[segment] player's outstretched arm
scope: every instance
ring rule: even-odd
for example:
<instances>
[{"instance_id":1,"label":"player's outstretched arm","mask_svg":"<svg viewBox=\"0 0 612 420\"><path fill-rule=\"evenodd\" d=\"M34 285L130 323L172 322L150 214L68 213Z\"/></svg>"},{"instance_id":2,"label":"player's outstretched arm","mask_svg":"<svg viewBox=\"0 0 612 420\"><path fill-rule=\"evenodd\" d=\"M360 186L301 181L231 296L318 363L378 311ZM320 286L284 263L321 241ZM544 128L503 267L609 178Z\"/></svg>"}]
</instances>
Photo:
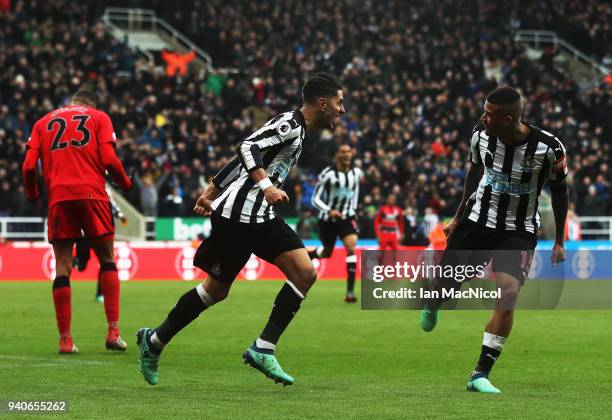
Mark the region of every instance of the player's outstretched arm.
<instances>
[{"instance_id":1,"label":"player's outstretched arm","mask_svg":"<svg viewBox=\"0 0 612 420\"><path fill-rule=\"evenodd\" d=\"M454 230L464 211L468 201L471 196L476 190L484 172L483 165L475 164L471 162L466 175L464 183L464 187L462 199L454 217L443 229L443 230L448 238Z\"/></svg>"},{"instance_id":2,"label":"player's outstretched arm","mask_svg":"<svg viewBox=\"0 0 612 420\"><path fill-rule=\"evenodd\" d=\"M325 188L324 187L327 180L326 174L325 170L322 174L320 174L314 189L314 192L311 199L311 203L314 208L322 212L327 213L331 210L331 206L328 205L323 198Z\"/></svg>"},{"instance_id":3,"label":"player's outstretched arm","mask_svg":"<svg viewBox=\"0 0 612 420\"><path fill-rule=\"evenodd\" d=\"M127 191L131 189L132 185L132 181L127 175L121 163L117 157L112 143L104 143L100 145L100 155L101 163L108 172L112 179L122 190Z\"/></svg>"},{"instance_id":4,"label":"player's outstretched arm","mask_svg":"<svg viewBox=\"0 0 612 420\"><path fill-rule=\"evenodd\" d=\"M564 181L561 185L551 185L551 205L552 205L555 222L555 241L551 258L553 266L566 260L564 245L564 235L569 203L569 193L567 185Z\"/></svg>"},{"instance_id":5,"label":"player's outstretched arm","mask_svg":"<svg viewBox=\"0 0 612 420\"><path fill-rule=\"evenodd\" d=\"M551 203L555 220L556 232L556 236L551 259L553 266L566 260L564 245L564 234L569 202L569 193L566 178L568 173L565 148L559 140L555 138L556 143L547 152L547 156L549 163L548 183L551 189Z\"/></svg>"},{"instance_id":6,"label":"player's outstretched arm","mask_svg":"<svg viewBox=\"0 0 612 420\"><path fill-rule=\"evenodd\" d=\"M34 126L26 145L26 153L22 169L22 175L24 180L26 196L28 200L34 201L38 199L40 195L40 192L38 187L37 166L37 162L40 156L40 151L41 137L39 127L40 129L40 119Z\"/></svg>"},{"instance_id":7,"label":"player's outstretched arm","mask_svg":"<svg viewBox=\"0 0 612 420\"><path fill-rule=\"evenodd\" d=\"M206 189L198 198L195 205L194 210L195 213L202 216L209 216L213 209L212 206L213 201L216 199L221 191L215 184L216 183L211 182Z\"/></svg>"},{"instance_id":8,"label":"player's outstretched arm","mask_svg":"<svg viewBox=\"0 0 612 420\"><path fill-rule=\"evenodd\" d=\"M26 197L31 201L35 201L40 197L40 192L38 187L37 164L39 157L38 149L28 149L25 158L22 169L22 175L24 180Z\"/></svg>"},{"instance_id":9,"label":"player's outstretched arm","mask_svg":"<svg viewBox=\"0 0 612 420\"><path fill-rule=\"evenodd\" d=\"M474 163L470 163L465 179L464 183L464 187L462 199L460 204L454 217L458 219L461 217L469 199L476 190L481 179L484 173L482 165L475 165Z\"/></svg>"}]
</instances>

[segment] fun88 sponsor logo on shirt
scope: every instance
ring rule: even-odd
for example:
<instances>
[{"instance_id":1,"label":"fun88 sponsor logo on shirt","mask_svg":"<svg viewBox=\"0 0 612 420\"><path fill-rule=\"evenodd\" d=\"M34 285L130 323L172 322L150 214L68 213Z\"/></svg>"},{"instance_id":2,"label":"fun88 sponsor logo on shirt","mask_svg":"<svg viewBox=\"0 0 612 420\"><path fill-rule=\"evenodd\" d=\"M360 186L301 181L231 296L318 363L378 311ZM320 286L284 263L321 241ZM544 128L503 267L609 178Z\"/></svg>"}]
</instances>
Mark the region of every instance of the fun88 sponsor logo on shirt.
<instances>
[{"instance_id":1,"label":"fun88 sponsor logo on shirt","mask_svg":"<svg viewBox=\"0 0 612 420\"><path fill-rule=\"evenodd\" d=\"M527 194L531 192L531 183L514 183L510 181L508 175L492 170L488 170L486 177L486 185L491 186L492 190L496 192L502 193L521 194Z\"/></svg>"}]
</instances>

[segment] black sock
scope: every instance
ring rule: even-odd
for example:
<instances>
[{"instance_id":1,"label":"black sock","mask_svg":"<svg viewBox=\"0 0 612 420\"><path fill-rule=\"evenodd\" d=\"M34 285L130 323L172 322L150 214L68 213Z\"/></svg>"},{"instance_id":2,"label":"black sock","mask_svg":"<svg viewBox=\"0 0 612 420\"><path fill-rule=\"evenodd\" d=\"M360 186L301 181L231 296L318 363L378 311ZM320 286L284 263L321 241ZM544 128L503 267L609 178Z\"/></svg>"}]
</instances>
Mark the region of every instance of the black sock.
<instances>
[{"instance_id":1,"label":"black sock","mask_svg":"<svg viewBox=\"0 0 612 420\"><path fill-rule=\"evenodd\" d=\"M195 287L187 292L180 298L175 306L169 313L167 317L156 330L157 335L162 342L166 344L181 330L199 316L199 314L209 307L202 300Z\"/></svg>"},{"instance_id":2,"label":"black sock","mask_svg":"<svg viewBox=\"0 0 612 420\"><path fill-rule=\"evenodd\" d=\"M52 290L54 290L65 287L70 287L70 281L68 276L59 276L54 279L52 286Z\"/></svg>"},{"instance_id":3,"label":"black sock","mask_svg":"<svg viewBox=\"0 0 612 420\"><path fill-rule=\"evenodd\" d=\"M97 285L96 294L96 298L98 298L100 296L102 296L101 285L101 278L102 268L100 268L98 272Z\"/></svg>"},{"instance_id":4,"label":"black sock","mask_svg":"<svg viewBox=\"0 0 612 420\"><path fill-rule=\"evenodd\" d=\"M485 345L482 345L481 353L475 369L472 375L473 378L477 376L482 376L487 377L495 362L500 355L501 354L501 350L494 349Z\"/></svg>"},{"instance_id":5,"label":"black sock","mask_svg":"<svg viewBox=\"0 0 612 420\"><path fill-rule=\"evenodd\" d=\"M160 355L163 349L162 349L158 347L154 344L152 343L151 338L154 333L154 331L153 330L149 330L145 337L150 352L155 355Z\"/></svg>"},{"instance_id":6,"label":"black sock","mask_svg":"<svg viewBox=\"0 0 612 420\"><path fill-rule=\"evenodd\" d=\"M261 339L276 345L280 337L291 321L299 309L303 299L299 296L296 293L288 283L285 283L279 292L275 300L273 308L269 319L260 336Z\"/></svg>"},{"instance_id":7,"label":"black sock","mask_svg":"<svg viewBox=\"0 0 612 420\"><path fill-rule=\"evenodd\" d=\"M308 255L311 260L321 258L318 256L317 249L315 249L313 250L308 252Z\"/></svg>"},{"instance_id":8,"label":"black sock","mask_svg":"<svg viewBox=\"0 0 612 420\"><path fill-rule=\"evenodd\" d=\"M346 263L347 267L347 292L349 293L353 293L354 291L355 278L356 266L356 262L348 262Z\"/></svg>"}]
</instances>

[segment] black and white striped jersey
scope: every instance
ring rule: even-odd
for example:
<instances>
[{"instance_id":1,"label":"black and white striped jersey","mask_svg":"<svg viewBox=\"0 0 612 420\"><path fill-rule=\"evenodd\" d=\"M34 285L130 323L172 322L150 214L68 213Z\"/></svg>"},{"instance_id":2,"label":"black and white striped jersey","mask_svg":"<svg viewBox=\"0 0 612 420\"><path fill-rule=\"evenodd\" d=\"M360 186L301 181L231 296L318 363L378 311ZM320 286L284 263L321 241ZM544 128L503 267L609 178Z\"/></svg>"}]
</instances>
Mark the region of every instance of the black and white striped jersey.
<instances>
[{"instance_id":1,"label":"black and white striped jersey","mask_svg":"<svg viewBox=\"0 0 612 420\"><path fill-rule=\"evenodd\" d=\"M257 186L249 174L259 168L264 168L274 186L280 188L291 169L296 163L302 149L302 143L306 134L306 123L301 112L297 110L280 114L271 119L262 127L247 138L240 146L237 156L222 168L213 179L213 183L222 191L212 205L214 211L221 216L234 221L245 223L262 223L276 217L272 206L268 204L264 197L263 191Z\"/></svg>"},{"instance_id":2,"label":"black and white striped jersey","mask_svg":"<svg viewBox=\"0 0 612 420\"><path fill-rule=\"evenodd\" d=\"M567 175L566 152L560 140L552 134L529 124L530 132L523 142L511 146L506 144L498 138L488 136L483 127L477 126L472 133L470 159L472 164L479 165L484 164L484 173L477 189L469 199L466 214L469 219L483 226L493 229L537 233L540 220L538 209L538 200L543 184L548 181L552 188L563 186Z\"/></svg>"},{"instance_id":3,"label":"black and white striped jersey","mask_svg":"<svg viewBox=\"0 0 612 420\"><path fill-rule=\"evenodd\" d=\"M115 218L120 218L124 217L124 214L121 209L116 202L113 197L113 194L110 186L107 182L105 185L105 189L107 193L109 200L110 203L112 216Z\"/></svg>"},{"instance_id":4,"label":"black and white striped jersey","mask_svg":"<svg viewBox=\"0 0 612 420\"><path fill-rule=\"evenodd\" d=\"M342 219L346 219L355 216L358 202L360 180L362 176L362 172L360 168L354 167L345 172L338 171L336 166L328 166L319 174L317 183L312 198L312 204L319 212L318 219L327 221L331 219L327 213L331 210L336 210L342 212Z\"/></svg>"}]
</instances>

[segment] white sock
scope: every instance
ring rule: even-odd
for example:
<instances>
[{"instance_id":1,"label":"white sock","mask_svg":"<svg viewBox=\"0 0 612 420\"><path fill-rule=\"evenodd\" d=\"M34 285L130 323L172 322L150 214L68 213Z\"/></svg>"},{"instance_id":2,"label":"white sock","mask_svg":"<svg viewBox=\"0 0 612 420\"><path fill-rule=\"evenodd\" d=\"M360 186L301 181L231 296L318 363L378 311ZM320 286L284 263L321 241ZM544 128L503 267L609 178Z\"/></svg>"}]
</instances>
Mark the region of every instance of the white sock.
<instances>
[{"instance_id":1,"label":"white sock","mask_svg":"<svg viewBox=\"0 0 612 420\"><path fill-rule=\"evenodd\" d=\"M275 350L275 344L269 342L261 339L262 338L257 338L255 343L258 348L263 349Z\"/></svg>"},{"instance_id":2,"label":"white sock","mask_svg":"<svg viewBox=\"0 0 612 420\"><path fill-rule=\"evenodd\" d=\"M486 332L484 332L483 341L483 345L496 350L501 351L504 345L507 338Z\"/></svg>"},{"instance_id":3,"label":"white sock","mask_svg":"<svg viewBox=\"0 0 612 420\"><path fill-rule=\"evenodd\" d=\"M215 304L215 302L213 298L208 294L203 285L203 283L200 283L196 288L196 290L203 303L208 307L209 307Z\"/></svg>"},{"instance_id":4,"label":"white sock","mask_svg":"<svg viewBox=\"0 0 612 420\"><path fill-rule=\"evenodd\" d=\"M162 349L165 347L165 343L162 342L159 338L156 332L154 332L150 339L152 344L156 346L157 348Z\"/></svg>"}]
</instances>

